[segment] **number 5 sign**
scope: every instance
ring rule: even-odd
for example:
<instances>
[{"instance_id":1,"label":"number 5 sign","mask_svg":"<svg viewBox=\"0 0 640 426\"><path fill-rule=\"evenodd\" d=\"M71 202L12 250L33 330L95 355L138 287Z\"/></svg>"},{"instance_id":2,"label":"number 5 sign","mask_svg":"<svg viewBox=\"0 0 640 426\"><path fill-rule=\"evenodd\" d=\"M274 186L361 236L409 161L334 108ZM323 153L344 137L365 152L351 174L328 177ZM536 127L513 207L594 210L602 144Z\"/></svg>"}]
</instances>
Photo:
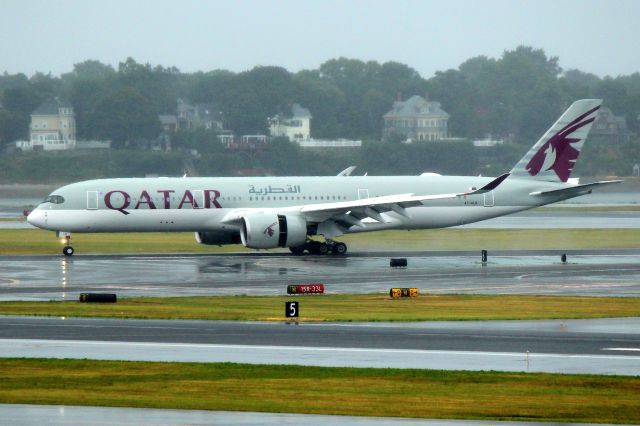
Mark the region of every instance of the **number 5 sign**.
<instances>
[{"instance_id":1,"label":"number 5 sign","mask_svg":"<svg viewBox=\"0 0 640 426\"><path fill-rule=\"evenodd\" d=\"M295 301L288 301L290 302L285 302L285 317L288 318L295 318L299 317L299 302Z\"/></svg>"}]
</instances>

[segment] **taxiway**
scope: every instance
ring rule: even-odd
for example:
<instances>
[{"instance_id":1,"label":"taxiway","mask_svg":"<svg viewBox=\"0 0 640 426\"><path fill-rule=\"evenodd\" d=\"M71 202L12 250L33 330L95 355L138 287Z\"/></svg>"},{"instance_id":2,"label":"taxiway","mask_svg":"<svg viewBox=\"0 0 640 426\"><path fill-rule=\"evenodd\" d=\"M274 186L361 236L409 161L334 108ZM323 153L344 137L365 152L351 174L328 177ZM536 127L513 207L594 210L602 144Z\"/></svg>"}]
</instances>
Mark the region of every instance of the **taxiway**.
<instances>
[{"instance_id":1,"label":"taxiway","mask_svg":"<svg viewBox=\"0 0 640 426\"><path fill-rule=\"evenodd\" d=\"M311 323L292 324L282 323L208 321L177 321L23 317L0 317L0 357L30 357L81 358L114 360L196 362L235 362L257 364L285 364L336 367L416 368L422 369L524 371L558 373L640 375L640 319L567 320L543 321L493 321L398 323L357 323L353 324Z\"/></svg>"}]
</instances>

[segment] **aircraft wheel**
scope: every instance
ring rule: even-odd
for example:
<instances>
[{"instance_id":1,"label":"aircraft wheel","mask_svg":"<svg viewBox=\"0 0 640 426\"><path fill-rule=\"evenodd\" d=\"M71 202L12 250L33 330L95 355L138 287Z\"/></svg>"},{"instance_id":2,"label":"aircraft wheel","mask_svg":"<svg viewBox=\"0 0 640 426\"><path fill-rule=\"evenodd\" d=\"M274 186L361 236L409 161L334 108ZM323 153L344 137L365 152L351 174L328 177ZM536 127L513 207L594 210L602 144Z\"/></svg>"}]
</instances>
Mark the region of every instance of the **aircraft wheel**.
<instances>
[{"instance_id":1,"label":"aircraft wheel","mask_svg":"<svg viewBox=\"0 0 640 426\"><path fill-rule=\"evenodd\" d=\"M309 241L306 243L306 247L310 254L312 254L316 255L321 254L320 249L320 245L322 244L318 241Z\"/></svg>"},{"instance_id":2,"label":"aircraft wheel","mask_svg":"<svg viewBox=\"0 0 640 426\"><path fill-rule=\"evenodd\" d=\"M329 245L325 242L320 242L317 249L318 250L318 254L323 255L325 255L329 253Z\"/></svg>"},{"instance_id":3,"label":"aircraft wheel","mask_svg":"<svg viewBox=\"0 0 640 426\"><path fill-rule=\"evenodd\" d=\"M301 245L303 246L291 247L289 248L292 254L298 256L303 255L305 250L305 245Z\"/></svg>"},{"instance_id":4,"label":"aircraft wheel","mask_svg":"<svg viewBox=\"0 0 640 426\"><path fill-rule=\"evenodd\" d=\"M339 242L333 245L332 249L332 253L338 255L345 255L347 252L347 247L345 243Z\"/></svg>"},{"instance_id":5,"label":"aircraft wheel","mask_svg":"<svg viewBox=\"0 0 640 426\"><path fill-rule=\"evenodd\" d=\"M74 250L72 246L65 246L63 249L63 254L66 256L71 256L74 254Z\"/></svg>"}]
</instances>

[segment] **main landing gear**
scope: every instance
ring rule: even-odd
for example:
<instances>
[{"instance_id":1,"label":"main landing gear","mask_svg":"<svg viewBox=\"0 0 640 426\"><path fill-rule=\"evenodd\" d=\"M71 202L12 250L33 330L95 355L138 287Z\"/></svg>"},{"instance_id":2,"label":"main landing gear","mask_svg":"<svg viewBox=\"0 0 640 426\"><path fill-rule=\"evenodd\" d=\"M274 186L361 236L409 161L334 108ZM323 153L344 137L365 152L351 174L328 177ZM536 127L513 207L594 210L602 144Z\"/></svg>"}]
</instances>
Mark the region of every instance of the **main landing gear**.
<instances>
[{"instance_id":1,"label":"main landing gear","mask_svg":"<svg viewBox=\"0 0 640 426\"><path fill-rule=\"evenodd\" d=\"M332 240L328 240L324 242L312 240L308 240L305 244L295 247L290 247L291 253L295 255L302 255L306 252L316 255L326 255L330 254L337 255L345 255L347 252L347 244L340 242L336 242Z\"/></svg>"}]
</instances>

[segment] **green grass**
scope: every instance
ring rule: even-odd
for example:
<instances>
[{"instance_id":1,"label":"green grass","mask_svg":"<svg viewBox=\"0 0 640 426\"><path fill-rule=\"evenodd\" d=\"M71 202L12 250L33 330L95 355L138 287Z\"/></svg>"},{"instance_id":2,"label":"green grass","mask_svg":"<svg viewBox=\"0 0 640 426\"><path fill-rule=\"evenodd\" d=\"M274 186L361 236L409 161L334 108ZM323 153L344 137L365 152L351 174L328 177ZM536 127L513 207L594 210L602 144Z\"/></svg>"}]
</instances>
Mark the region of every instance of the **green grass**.
<instances>
[{"instance_id":1,"label":"green grass","mask_svg":"<svg viewBox=\"0 0 640 426\"><path fill-rule=\"evenodd\" d=\"M640 377L622 377L517 373L335 368L204 363L174 363L33 359L0 359L0 403L112 406L188 409L407 417L566 422L598 422L634 424L640 422Z\"/></svg>"},{"instance_id":2,"label":"green grass","mask_svg":"<svg viewBox=\"0 0 640 426\"><path fill-rule=\"evenodd\" d=\"M408 231L384 231L372 233L352 234L338 238L348 244L350 251L409 250L426 251L435 250L526 249L560 249L565 250L591 248L640 248L640 229L526 229L469 229L451 228L444 229ZM72 243L78 254L112 253L208 253L250 251L240 245L233 245L220 247L200 245L195 242L193 233L125 233L81 234L72 235ZM0 229L0 241L10 242L0 246L0 254L30 255L35 254L61 254L62 245L53 232L29 229Z\"/></svg>"},{"instance_id":3,"label":"green grass","mask_svg":"<svg viewBox=\"0 0 640 426\"><path fill-rule=\"evenodd\" d=\"M202 245L197 243L193 233L92 233L88 234L74 233L72 237L72 244L78 254L117 253L209 253L236 251L249 251L242 246L236 245L219 247ZM61 254L63 245L60 239L56 238L54 232L35 229L2 229L0 233L0 240L11 243L0 246L0 254L10 255Z\"/></svg>"},{"instance_id":4,"label":"green grass","mask_svg":"<svg viewBox=\"0 0 640 426\"><path fill-rule=\"evenodd\" d=\"M311 295L295 297L300 303L300 321L427 321L450 320L513 320L630 317L640 317L640 298L549 296L479 295L424 295L410 299L390 299L387 295L370 294L366 295ZM210 296L204 297L140 298L122 299L116 304L88 304L75 301L27 302L18 301L0 302L0 315L24 315L78 317L103 317L169 319L232 320L284 321L284 302L295 298L288 296Z\"/></svg>"}]
</instances>

